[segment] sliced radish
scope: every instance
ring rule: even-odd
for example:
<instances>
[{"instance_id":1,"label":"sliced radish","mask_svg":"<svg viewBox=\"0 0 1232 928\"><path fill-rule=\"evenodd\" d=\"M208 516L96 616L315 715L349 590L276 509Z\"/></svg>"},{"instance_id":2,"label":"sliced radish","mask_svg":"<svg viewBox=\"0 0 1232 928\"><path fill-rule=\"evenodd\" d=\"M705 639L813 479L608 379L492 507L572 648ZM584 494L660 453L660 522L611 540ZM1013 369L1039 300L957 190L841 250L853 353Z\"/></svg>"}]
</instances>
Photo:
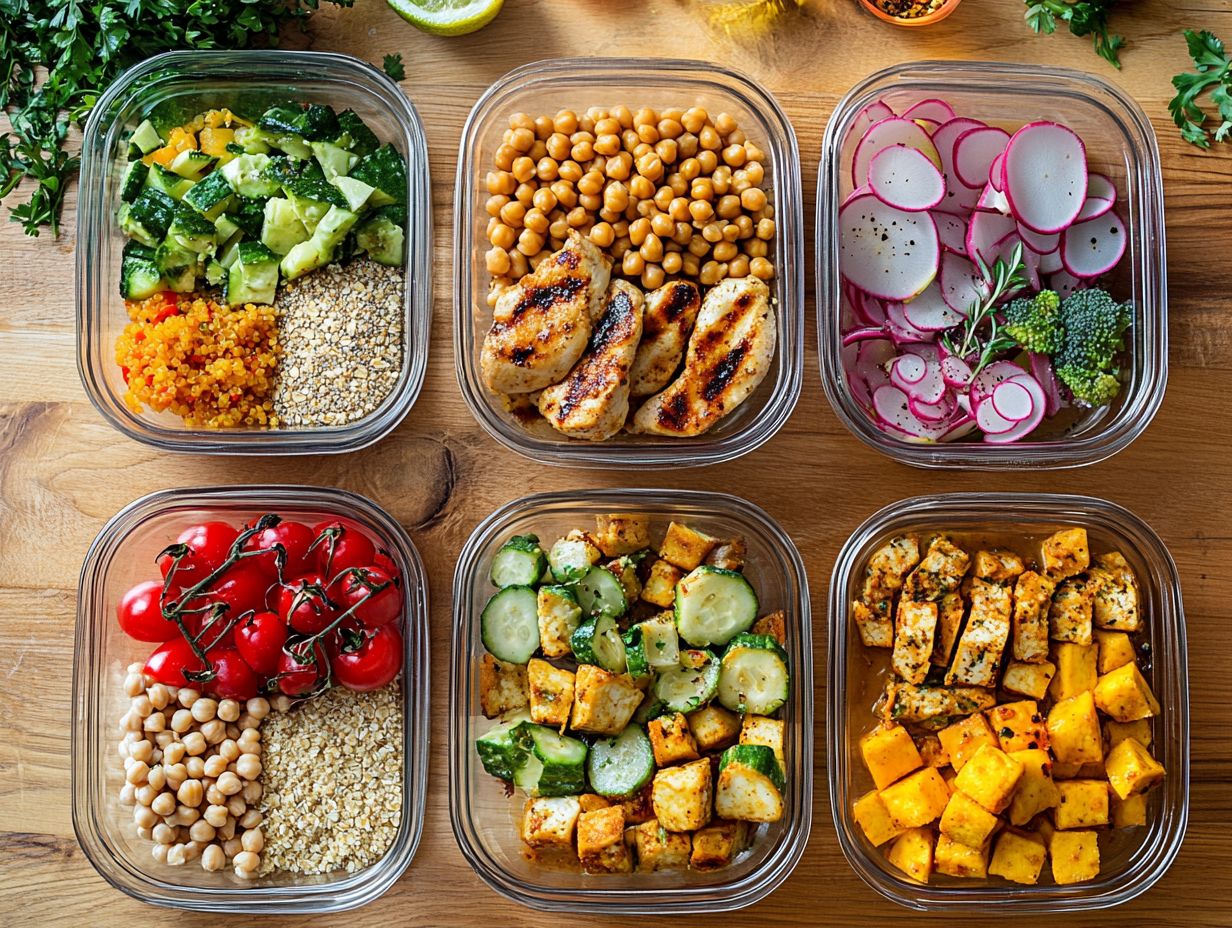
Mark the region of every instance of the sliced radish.
<instances>
[{"instance_id":1,"label":"sliced radish","mask_svg":"<svg viewBox=\"0 0 1232 928\"><path fill-rule=\"evenodd\" d=\"M990 400L995 410L1004 418L1016 422L1027 418L1032 414L1034 407L1032 395L1016 378L999 384L994 390Z\"/></svg>"},{"instance_id":2,"label":"sliced radish","mask_svg":"<svg viewBox=\"0 0 1232 928\"><path fill-rule=\"evenodd\" d=\"M972 215L968 228L966 243L967 256L973 262L980 258L990 267L997 252L997 245L1008 235L1015 232L1017 227L1012 217L993 212L977 212Z\"/></svg>"},{"instance_id":3,"label":"sliced radish","mask_svg":"<svg viewBox=\"0 0 1232 928\"><path fill-rule=\"evenodd\" d=\"M1069 128L1053 122L1034 122L1016 131L1005 150L1004 166L1005 178L1004 191L1017 219L1032 230L1045 234L1060 232L1073 222L1086 198L1088 181L1085 147L1080 138Z\"/></svg>"},{"instance_id":4,"label":"sliced radish","mask_svg":"<svg viewBox=\"0 0 1232 928\"><path fill-rule=\"evenodd\" d=\"M882 384L889 382L889 376L885 368L886 364L897 355L897 351L893 343L888 339L861 341L856 357L855 372L873 389Z\"/></svg>"},{"instance_id":5,"label":"sliced radish","mask_svg":"<svg viewBox=\"0 0 1232 928\"><path fill-rule=\"evenodd\" d=\"M936 224L941 244L943 249L965 255L966 251L965 241L967 230L967 222L962 218L945 213L934 211L932 215Z\"/></svg>"},{"instance_id":6,"label":"sliced radish","mask_svg":"<svg viewBox=\"0 0 1232 928\"><path fill-rule=\"evenodd\" d=\"M1097 218L1073 225L1063 233L1061 247L1061 258L1066 270L1076 277L1088 279L1106 273L1114 268L1124 254L1127 244L1126 230L1120 218L1113 211Z\"/></svg>"},{"instance_id":7,"label":"sliced radish","mask_svg":"<svg viewBox=\"0 0 1232 928\"><path fill-rule=\"evenodd\" d=\"M1011 213L1007 199L1003 193L995 189L989 182L983 189L975 205L975 209L979 211L999 213L1008 217Z\"/></svg>"},{"instance_id":8,"label":"sliced radish","mask_svg":"<svg viewBox=\"0 0 1232 928\"><path fill-rule=\"evenodd\" d=\"M915 327L907 317L904 303L899 302L891 302L886 305L887 324L892 336L901 343L911 343L929 341L934 337L934 333Z\"/></svg>"},{"instance_id":9,"label":"sliced radish","mask_svg":"<svg viewBox=\"0 0 1232 928\"><path fill-rule=\"evenodd\" d=\"M852 306L857 319L865 326L877 327L884 326L886 319L885 306L878 300L870 295L852 288L854 292L852 294L853 299Z\"/></svg>"},{"instance_id":10,"label":"sliced radish","mask_svg":"<svg viewBox=\"0 0 1232 928\"><path fill-rule=\"evenodd\" d=\"M991 401L984 401L976 407L975 419L979 427L986 435L1004 433L1013 428L1016 422L1005 418L998 413Z\"/></svg>"},{"instance_id":11,"label":"sliced radish","mask_svg":"<svg viewBox=\"0 0 1232 928\"><path fill-rule=\"evenodd\" d=\"M861 341L873 339L881 339L885 337L885 332L883 327L864 327L853 329L843 336L842 343L844 347L852 345Z\"/></svg>"},{"instance_id":12,"label":"sliced radish","mask_svg":"<svg viewBox=\"0 0 1232 928\"><path fill-rule=\"evenodd\" d=\"M922 421L911 412L908 396L901 390L890 383L877 388L873 393L873 406L879 422L911 437L935 441L948 430L944 427L931 425Z\"/></svg>"},{"instance_id":13,"label":"sliced radish","mask_svg":"<svg viewBox=\"0 0 1232 928\"><path fill-rule=\"evenodd\" d=\"M894 116L895 114L889 106L881 101L877 101L867 106L856 115L849 130L849 137L861 138L874 123Z\"/></svg>"},{"instance_id":14,"label":"sliced radish","mask_svg":"<svg viewBox=\"0 0 1232 928\"><path fill-rule=\"evenodd\" d=\"M925 154L916 149L901 145L894 145L880 151L872 159L869 166L868 181L872 193L882 202L897 209L914 212L930 209L940 203L945 194L945 181L939 169Z\"/></svg>"},{"instance_id":15,"label":"sliced radish","mask_svg":"<svg viewBox=\"0 0 1232 928\"><path fill-rule=\"evenodd\" d=\"M1059 245L1056 250L1047 254L1041 255L1040 260L1039 272L1043 275L1050 275L1062 270L1063 266L1061 259Z\"/></svg>"},{"instance_id":16,"label":"sliced radish","mask_svg":"<svg viewBox=\"0 0 1232 928\"><path fill-rule=\"evenodd\" d=\"M930 135L942 124L938 121L924 118L914 117L911 119Z\"/></svg>"},{"instance_id":17,"label":"sliced radish","mask_svg":"<svg viewBox=\"0 0 1232 928\"><path fill-rule=\"evenodd\" d=\"M974 418L969 417L965 419L960 420L949 428L937 441L946 442L955 441L966 436L977 430L978 426Z\"/></svg>"},{"instance_id":18,"label":"sliced radish","mask_svg":"<svg viewBox=\"0 0 1232 928\"><path fill-rule=\"evenodd\" d=\"M1030 415L1014 424L1011 429L998 433L986 434L984 441L991 443L1009 443L1017 441L1033 432L1043 420L1045 413L1046 400L1044 390L1032 376L1024 373L1011 381L1026 389L1032 396L1033 408ZM990 402L984 406L992 406Z\"/></svg>"},{"instance_id":19,"label":"sliced radish","mask_svg":"<svg viewBox=\"0 0 1232 928\"><path fill-rule=\"evenodd\" d=\"M1102 216L1112 210L1114 204L1112 200L1096 197L1088 196L1075 220L1075 224Z\"/></svg>"},{"instance_id":20,"label":"sliced radish","mask_svg":"<svg viewBox=\"0 0 1232 928\"><path fill-rule=\"evenodd\" d=\"M914 398L909 395L908 400L909 409L917 418L926 423L932 424L943 423L949 423L954 417L956 406L952 398L948 395L943 396L940 402L933 404L924 403Z\"/></svg>"},{"instance_id":21,"label":"sliced radish","mask_svg":"<svg viewBox=\"0 0 1232 928\"><path fill-rule=\"evenodd\" d=\"M1078 278L1063 268L1052 274L1049 280L1049 287L1056 292L1063 299L1075 292L1087 288L1087 280Z\"/></svg>"},{"instance_id":22,"label":"sliced radish","mask_svg":"<svg viewBox=\"0 0 1232 928\"><path fill-rule=\"evenodd\" d=\"M926 342L909 344L902 349L903 352L913 354L923 359L930 364L940 364L940 351L939 347L936 343Z\"/></svg>"},{"instance_id":23,"label":"sliced radish","mask_svg":"<svg viewBox=\"0 0 1232 928\"><path fill-rule=\"evenodd\" d=\"M972 370L965 360L953 355L949 355L941 359L940 366L943 379L951 388L962 390L966 389L970 382L972 375Z\"/></svg>"},{"instance_id":24,"label":"sliced radish","mask_svg":"<svg viewBox=\"0 0 1232 928\"><path fill-rule=\"evenodd\" d=\"M932 405L940 402L947 392L947 388L941 375L939 362L927 363L925 376L918 382L905 387L899 385L910 398L927 405Z\"/></svg>"},{"instance_id":25,"label":"sliced radish","mask_svg":"<svg viewBox=\"0 0 1232 928\"><path fill-rule=\"evenodd\" d=\"M984 127L984 123L974 119L959 117L942 124L932 135L932 140L941 159L941 167L946 183L946 196L941 209L964 217L973 207L978 199L978 192L963 185L955 173L953 163L954 146L957 139L967 130Z\"/></svg>"},{"instance_id":26,"label":"sliced radish","mask_svg":"<svg viewBox=\"0 0 1232 928\"><path fill-rule=\"evenodd\" d=\"M932 98L920 101L905 110L902 118L913 119L925 119L941 123L947 122L955 117L955 112L949 104L939 99Z\"/></svg>"},{"instance_id":27,"label":"sliced radish","mask_svg":"<svg viewBox=\"0 0 1232 928\"><path fill-rule=\"evenodd\" d=\"M981 273L972 262L961 256L947 251L942 257L940 273L940 288L942 296L947 305L965 317L972 305L981 302L988 293L988 286Z\"/></svg>"},{"instance_id":28,"label":"sliced radish","mask_svg":"<svg viewBox=\"0 0 1232 928\"><path fill-rule=\"evenodd\" d=\"M928 371L928 365L925 360L913 354L903 354L895 358L890 365L890 381L905 391L923 381Z\"/></svg>"},{"instance_id":29,"label":"sliced radish","mask_svg":"<svg viewBox=\"0 0 1232 928\"><path fill-rule=\"evenodd\" d=\"M1105 174L1091 173L1088 177L1087 196L1099 199L1105 199L1115 203L1117 199L1117 190L1114 184Z\"/></svg>"},{"instance_id":30,"label":"sliced radish","mask_svg":"<svg viewBox=\"0 0 1232 928\"><path fill-rule=\"evenodd\" d=\"M1045 235L1034 231L1021 224L1017 224L1017 230L1025 246L1039 255L1053 254L1060 246L1060 234L1056 233Z\"/></svg>"},{"instance_id":31,"label":"sliced radish","mask_svg":"<svg viewBox=\"0 0 1232 928\"><path fill-rule=\"evenodd\" d=\"M985 126L965 130L954 142L953 164L956 176L968 188L983 189L988 181L990 167L994 160L1004 152L1010 138L1008 133L996 127Z\"/></svg>"},{"instance_id":32,"label":"sliced radish","mask_svg":"<svg viewBox=\"0 0 1232 928\"><path fill-rule=\"evenodd\" d=\"M1000 260L1008 266L1016 249L1025 253L1030 250L1024 248L1016 229L1014 229L1001 238L993 247L990 255L986 259L990 267L995 261Z\"/></svg>"},{"instance_id":33,"label":"sliced radish","mask_svg":"<svg viewBox=\"0 0 1232 928\"><path fill-rule=\"evenodd\" d=\"M900 145L920 150L939 170L942 164L936 148L927 132L911 120L898 117L889 117L876 123L867 130L857 146L853 159L852 170L853 187L867 182L868 169L873 157L884 149L896 145Z\"/></svg>"},{"instance_id":34,"label":"sliced radish","mask_svg":"<svg viewBox=\"0 0 1232 928\"><path fill-rule=\"evenodd\" d=\"M989 167L988 178L988 182L997 192L1003 192L1004 168L1004 151L997 156Z\"/></svg>"},{"instance_id":35,"label":"sliced radish","mask_svg":"<svg viewBox=\"0 0 1232 928\"><path fill-rule=\"evenodd\" d=\"M923 331L941 331L952 327L961 323L964 317L946 304L941 294L939 286L935 281L923 293L904 305L904 312L906 319L915 329Z\"/></svg>"},{"instance_id":36,"label":"sliced radish","mask_svg":"<svg viewBox=\"0 0 1232 928\"><path fill-rule=\"evenodd\" d=\"M995 387L1001 383L1025 373L1022 368L1010 361L995 361L984 368L972 379L969 393L971 397L973 408L983 403L991 394Z\"/></svg>"},{"instance_id":37,"label":"sliced radish","mask_svg":"<svg viewBox=\"0 0 1232 928\"><path fill-rule=\"evenodd\" d=\"M846 377L851 394L857 403L867 412L872 413L872 393L868 384L853 371L847 371Z\"/></svg>"},{"instance_id":38,"label":"sliced radish","mask_svg":"<svg viewBox=\"0 0 1232 928\"><path fill-rule=\"evenodd\" d=\"M870 194L849 201L839 212L840 271L844 278L864 292L889 300L910 299L925 289L936 277L941 261L941 249L935 222L928 213L910 213L887 206Z\"/></svg>"},{"instance_id":39,"label":"sliced radish","mask_svg":"<svg viewBox=\"0 0 1232 928\"><path fill-rule=\"evenodd\" d=\"M1029 353L1031 374L1043 388L1045 396L1045 416L1052 417L1058 413L1063 404L1059 386L1050 359L1045 355L1038 353Z\"/></svg>"},{"instance_id":40,"label":"sliced radish","mask_svg":"<svg viewBox=\"0 0 1232 928\"><path fill-rule=\"evenodd\" d=\"M871 193L871 189L866 182L850 192L843 200L839 207L844 206L851 201L861 196L867 195Z\"/></svg>"}]
</instances>

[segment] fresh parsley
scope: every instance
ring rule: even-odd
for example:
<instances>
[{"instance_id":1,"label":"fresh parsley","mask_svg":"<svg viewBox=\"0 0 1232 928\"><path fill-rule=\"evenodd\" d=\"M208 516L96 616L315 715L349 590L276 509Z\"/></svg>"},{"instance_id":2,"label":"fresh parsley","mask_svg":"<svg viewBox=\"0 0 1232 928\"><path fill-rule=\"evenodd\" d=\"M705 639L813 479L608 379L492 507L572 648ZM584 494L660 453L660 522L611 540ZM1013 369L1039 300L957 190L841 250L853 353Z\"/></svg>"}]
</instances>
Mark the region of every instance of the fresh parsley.
<instances>
[{"instance_id":1,"label":"fresh parsley","mask_svg":"<svg viewBox=\"0 0 1232 928\"><path fill-rule=\"evenodd\" d=\"M1065 22L1073 35L1080 37L1090 35L1096 52L1115 67L1120 68L1119 52L1125 43L1124 37L1108 32L1108 18L1119 0L1079 0L1072 2L1065 0L1026 0L1027 9L1025 15L1028 26L1037 33L1054 34L1058 20Z\"/></svg>"},{"instance_id":2,"label":"fresh parsley","mask_svg":"<svg viewBox=\"0 0 1232 928\"><path fill-rule=\"evenodd\" d=\"M1184 34L1197 73L1185 72L1172 77L1172 83L1177 93L1169 104L1169 110L1184 139L1200 148L1209 148L1212 136L1216 142L1228 141L1232 127L1232 62L1221 40L1209 31L1186 30ZM1197 100L1206 91L1210 91L1210 101L1217 108L1219 124L1213 132L1206 127L1209 117Z\"/></svg>"},{"instance_id":3,"label":"fresh parsley","mask_svg":"<svg viewBox=\"0 0 1232 928\"><path fill-rule=\"evenodd\" d=\"M405 70L401 53L385 54L383 61L383 69L387 75L396 81L401 81L405 79Z\"/></svg>"},{"instance_id":4,"label":"fresh parsley","mask_svg":"<svg viewBox=\"0 0 1232 928\"><path fill-rule=\"evenodd\" d=\"M27 199L11 207L11 220L21 222L27 234L37 236L44 226L57 236L65 192L80 163L76 153L65 150L69 126L82 123L104 88L129 66L165 51L185 49L236 49L277 44L281 28L293 23L301 27L322 0L73 0L0 0L0 107L9 117L9 130L0 134L0 200L14 193ZM350 6L354 0L327 0L340 6Z\"/></svg>"}]
</instances>

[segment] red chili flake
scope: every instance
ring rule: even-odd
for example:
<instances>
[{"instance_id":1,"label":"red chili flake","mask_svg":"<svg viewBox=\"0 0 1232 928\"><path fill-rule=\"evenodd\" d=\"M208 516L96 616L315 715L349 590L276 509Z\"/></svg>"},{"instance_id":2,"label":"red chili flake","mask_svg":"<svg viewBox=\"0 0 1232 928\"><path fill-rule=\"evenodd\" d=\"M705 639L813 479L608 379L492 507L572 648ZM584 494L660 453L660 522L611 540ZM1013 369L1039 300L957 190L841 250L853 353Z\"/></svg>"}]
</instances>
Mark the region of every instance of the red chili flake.
<instances>
[{"instance_id":1,"label":"red chili flake","mask_svg":"<svg viewBox=\"0 0 1232 928\"><path fill-rule=\"evenodd\" d=\"M156 314L153 320L153 324L157 325L167 319L181 314L177 306L174 303L161 310Z\"/></svg>"},{"instance_id":2,"label":"red chili flake","mask_svg":"<svg viewBox=\"0 0 1232 928\"><path fill-rule=\"evenodd\" d=\"M128 384L130 379L130 369L125 366L121 366L121 370L123 379L126 384Z\"/></svg>"}]
</instances>

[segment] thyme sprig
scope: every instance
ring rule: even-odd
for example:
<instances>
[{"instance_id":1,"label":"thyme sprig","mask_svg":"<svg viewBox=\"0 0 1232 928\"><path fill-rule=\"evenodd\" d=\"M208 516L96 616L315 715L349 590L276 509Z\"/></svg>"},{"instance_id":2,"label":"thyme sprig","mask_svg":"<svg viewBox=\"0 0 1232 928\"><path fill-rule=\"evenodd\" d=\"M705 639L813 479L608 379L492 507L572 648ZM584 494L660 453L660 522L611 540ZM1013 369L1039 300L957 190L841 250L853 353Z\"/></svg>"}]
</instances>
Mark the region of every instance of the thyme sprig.
<instances>
[{"instance_id":1,"label":"thyme sprig","mask_svg":"<svg viewBox=\"0 0 1232 928\"><path fill-rule=\"evenodd\" d=\"M976 259L988 293L968 306L966 320L942 334L942 343L947 352L965 360L975 356L975 363L968 361L974 376L995 359L998 354L1015 346L1017 342L1004 332L998 314L1000 304L1027 285L1022 243L1017 243L1011 251L1008 262L999 256L990 267L978 253Z\"/></svg>"}]
</instances>

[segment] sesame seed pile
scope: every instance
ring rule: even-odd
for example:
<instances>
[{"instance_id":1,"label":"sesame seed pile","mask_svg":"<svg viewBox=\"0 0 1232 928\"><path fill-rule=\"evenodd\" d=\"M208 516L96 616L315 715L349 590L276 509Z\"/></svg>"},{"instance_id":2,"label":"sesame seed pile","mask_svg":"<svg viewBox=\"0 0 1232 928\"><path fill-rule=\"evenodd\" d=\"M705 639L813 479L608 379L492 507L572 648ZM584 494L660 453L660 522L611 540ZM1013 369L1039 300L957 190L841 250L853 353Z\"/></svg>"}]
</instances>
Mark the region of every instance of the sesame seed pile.
<instances>
[{"instance_id":1,"label":"sesame seed pile","mask_svg":"<svg viewBox=\"0 0 1232 928\"><path fill-rule=\"evenodd\" d=\"M260 874L280 870L314 874L343 870L354 872L377 862L392 844L401 820L403 784L402 699L398 682L379 690L363 693L336 686L286 712L273 712L261 727L264 745L261 807L265 837Z\"/></svg>"},{"instance_id":2,"label":"sesame seed pile","mask_svg":"<svg viewBox=\"0 0 1232 928\"><path fill-rule=\"evenodd\" d=\"M403 268L385 266L365 257L343 265L333 263L280 288L275 303L283 352L278 368L273 407L283 427L320 427L345 425L369 415L391 394L399 378L404 348L403 315Z\"/></svg>"}]
</instances>

